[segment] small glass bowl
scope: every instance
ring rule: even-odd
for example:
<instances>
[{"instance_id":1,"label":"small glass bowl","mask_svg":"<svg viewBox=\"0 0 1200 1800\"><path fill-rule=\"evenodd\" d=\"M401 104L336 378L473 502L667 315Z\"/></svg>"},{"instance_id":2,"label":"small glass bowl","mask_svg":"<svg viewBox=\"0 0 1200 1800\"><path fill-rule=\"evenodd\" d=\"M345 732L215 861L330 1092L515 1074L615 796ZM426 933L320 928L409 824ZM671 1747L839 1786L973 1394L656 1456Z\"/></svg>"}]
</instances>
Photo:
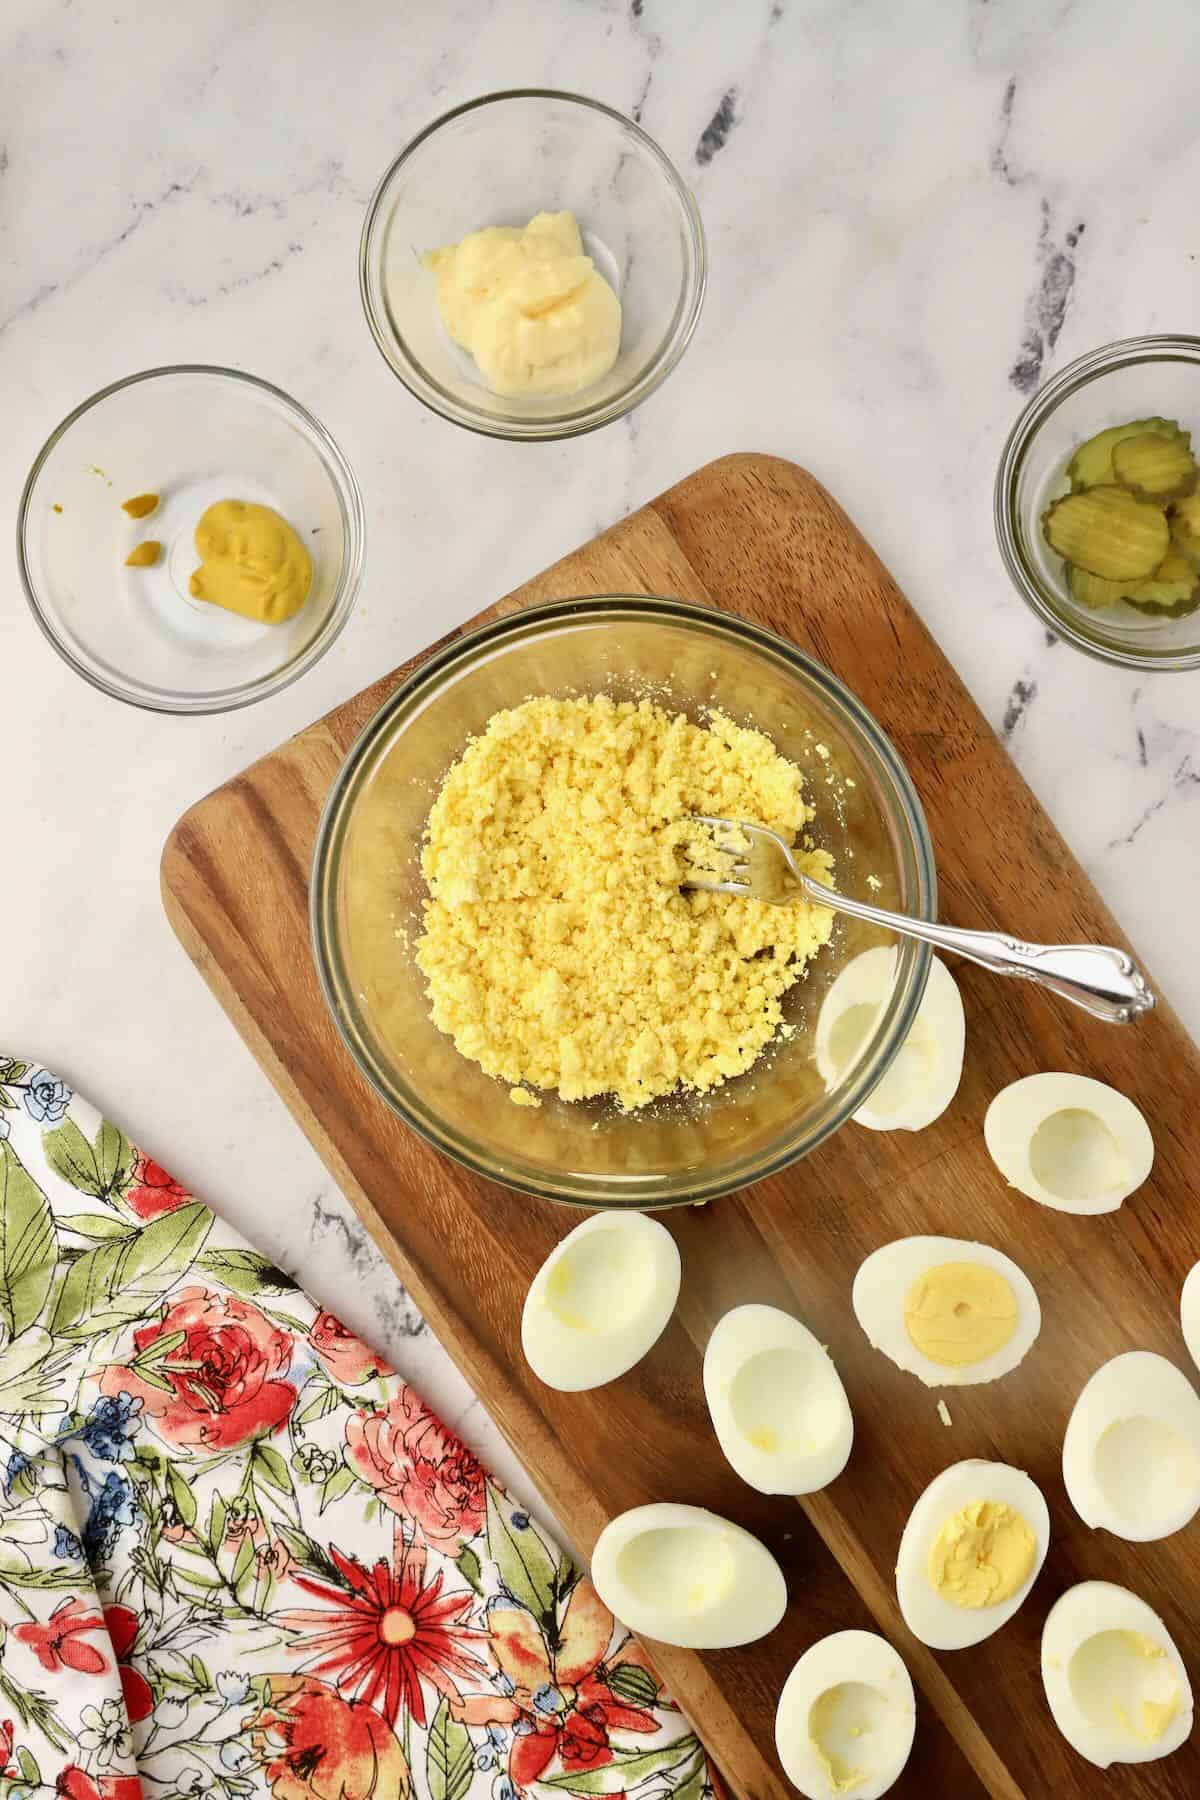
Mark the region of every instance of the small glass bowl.
<instances>
[{"instance_id":1,"label":"small glass bowl","mask_svg":"<svg viewBox=\"0 0 1200 1800\"><path fill-rule=\"evenodd\" d=\"M237 709L279 691L307 671L337 638L353 608L364 560L364 512L357 484L343 454L323 426L285 393L256 377L217 367L182 365L137 373L89 397L57 427L38 454L25 485L18 514L18 563L27 598L47 638L76 672L113 698L153 711L198 714ZM312 556L313 582L307 601L294 618L282 624L262 625L191 597L187 583L198 562L193 531L204 508L221 498L254 501L273 507L296 529ZM124 561L136 544L154 538L163 552L153 567L127 568ZM141 520L130 519L121 503L143 493L160 493L159 508Z\"/></svg>"},{"instance_id":2,"label":"small glass bowl","mask_svg":"<svg viewBox=\"0 0 1200 1800\"><path fill-rule=\"evenodd\" d=\"M368 323L383 356L412 394L444 418L485 435L530 442L578 435L619 419L658 388L682 356L698 321L706 285L706 251L702 225L694 197L659 146L636 123L597 101L559 91L530 89L499 92L460 106L431 124L408 145L385 174L368 209L361 242L360 287ZM576 396L517 399L491 394L472 358L449 338L440 318L434 277L422 267L422 255L488 225L525 225L539 210L575 212L588 254L619 295L623 311L621 350L612 371Z\"/></svg>"},{"instance_id":3,"label":"small glass bowl","mask_svg":"<svg viewBox=\"0 0 1200 1800\"><path fill-rule=\"evenodd\" d=\"M1070 364L1033 396L1017 420L1004 447L995 485L995 521L1001 556L1018 591L1051 631L1091 656L1115 665L1144 670L1186 670L1200 667L1200 611L1177 617L1147 615L1124 603L1100 612L1076 604L1066 585L1062 561L1045 542L1040 519L1048 503L1069 489L1065 467L1076 446L1105 427L1152 415L1175 419L1200 442L1200 338L1162 335L1121 340L1088 353Z\"/></svg>"},{"instance_id":4,"label":"small glass bowl","mask_svg":"<svg viewBox=\"0 0 1200 1800\"><path fill-rule=\"evenodd\" d=\"M936 917L936 882L929 833L909 776L872 717L829 671L786 641L731 614L677 600L615 596L528 608L463 636L430 658L389 697L352 747L330 793L318 831L310 893L315 962L330 1011L360 1069L399 1116L439 1149L491 1180L558 1201L596 1208L657 1208L711 1198L764 1178L812 1150L848 1119L886 1071L908 1033L925 985L929 949L841 916L833 936L783 1002L788 1035L777 1040L749 1071L706 1096L680 1097L625 1115L609 1099L567 1104L549 1092L538 1109L514 1106L504 1084L487 1076L435 1028L413 948L421 934L426 888L419 860L428 812L448 769L495 712L535 695L606 692L620 698L651 694L662 705L699 717L717 705L741 723L759 723L809 777L813 840L831 850L841 891L926 918ZM894 989L837 1082L827 1090L814 1062L815 1030L823 998L851 957L881 940L897 944Z\"/></svg>"}]
</instances>

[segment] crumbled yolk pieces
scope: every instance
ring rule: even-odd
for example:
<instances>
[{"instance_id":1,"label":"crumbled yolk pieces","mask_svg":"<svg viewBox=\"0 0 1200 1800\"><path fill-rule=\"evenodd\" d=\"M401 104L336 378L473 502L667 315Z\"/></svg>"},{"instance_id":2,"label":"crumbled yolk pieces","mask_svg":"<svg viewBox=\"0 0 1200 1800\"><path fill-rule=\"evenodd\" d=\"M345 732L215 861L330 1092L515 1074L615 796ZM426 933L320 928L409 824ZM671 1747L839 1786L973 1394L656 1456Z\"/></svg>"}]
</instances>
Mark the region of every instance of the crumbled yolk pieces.
<instances>
[{"instance_id":1,"label":"crumbled yolk pieces","mask_svg":"<svg viewBox=\"0 0 1200 1800\"><path fill-rule=\"evenodd\" d=\"M749 898L680 890L695 812L755 820L793 840L810 821L801 772L762 734L715 714L702 726L645 700L618 702L602 695L569 699L537 698L495 715L450 771L430 813L421 865L430 891L416 957L427 982L433 1022L490 1075L575 1100L612 1093L627 1111L681 1088L705 1093L749 1068L784 1023L780 1001L830 934L833 914L801 899L779 908ZM822 849L800 849L797 860L818 879L829 880L832 860Z\"/></svg>"},{"instance_id":2,"label":"crumbled yolk pieces","mask_svg":"<svg viewBox=\"0 0 1200 1800\"><path fill-rule=\"evenodd\" d=\"M976 1609L1002 1603L1015 1595L1028 1579L1036 1558L1036 1539L1024 1516L1006 1503L983 1500L970 1503L944 1521L930 1549L927 1566L928 1579L936 1592L950 1604L965 1608Z\"/></svg>"},{"instance_id":3,"label":"crumbled yolk pieces","mask_svg":"<svg viewBox=\"0 0 1200 1800\"><path fill-rule=\"evenodd\" d=\"M1011 1285L1000 1272L983 1264L963 1261L940 1264L923 1272L910 1288L904 1302L905 1328L914 1347L932 1362L945 1367L961 1367L976 1364L1002 1349L1013 1336L1018 1322L1018 1304Z\"/></svg>"}]
</instances>

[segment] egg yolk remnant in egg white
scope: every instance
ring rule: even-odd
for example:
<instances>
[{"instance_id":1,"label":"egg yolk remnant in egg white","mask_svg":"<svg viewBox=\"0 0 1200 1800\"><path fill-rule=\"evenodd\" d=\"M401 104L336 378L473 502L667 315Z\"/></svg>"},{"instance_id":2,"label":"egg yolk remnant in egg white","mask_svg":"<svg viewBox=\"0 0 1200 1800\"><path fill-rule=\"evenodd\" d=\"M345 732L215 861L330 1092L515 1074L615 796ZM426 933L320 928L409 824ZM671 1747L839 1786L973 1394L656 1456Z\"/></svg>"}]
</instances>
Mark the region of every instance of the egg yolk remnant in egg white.
<instances>
[{"instance_id":1,"label":"egg yolk remnant in egg white","mask_svg":"<svg viewBox=\"0 0 1200 1800\"><path fill-rule=\"evenodd\" d=\"M1117 1703L1114 1708L1119 1723L1132 1737L1145 1744L1155 1743L1162 1737L1178 1710L1178 1685L1173 1683L1170 1694L1161 1701L1142 1697L1137 1706L1137 1716L1131 1719L1127 1708ZM1119 1640L1120 1651L1126 1659L1144 1659L1149 1662L1167 1657L1164 1648L1142 1633L1127 1629L1102 1635L1105 1640ZM1117 1645L1110 1643L1108 1647L1115 1649Z\"/></svg>"},{"instance_id":2,"label":"egg yolk remnant in egg white","mask_svg":"<svg viewBox=\"0 0 1200 1800\"><path fill-rule=\"evenodd\" d=\"M850 1793L867 1779L869 1771L857 1763L850 1765L831 1748L837 1737L852 1684L840 1684L823 1692L811 1706L808 1719L808 1734L810 1747L833 1794ZM865 1723L860 1726L849 1725L848 1732L853 1738L867 1735L868 1727Z\"/></svg>"},{"instance_id":3,"label":"egg yolk remnant in egg white","mask_svg":"<svg viewBox=\"0 0 1200 1800\"><path fill-rule=\"evenodd\" d=\"M1036 1559L1036 1539L1024 1516L1005 1503L983 1500L970 1503L945 1521L931 1546L927 1567L930 1583L941 1598L958 1607L977 1609L1004 1602L1013 1596L1028 1579Z\"/></svg>"},{"instance_id":4,"label":"egg yolk remnant in egg white","mask_svg":"<svg viewBox=\"0 0 1200 1800\"><path fill-rule=\"evenodd\" d=\"M584 251L578 223L572 212L540 212L523 228L492 226L468 234L457 244L429 251L422 262L436 277L439 310L449 336L474 357L489 390L501 396L570 395L598 381L616 363L623 317L617 295Z\"/></svg>"},{"instance_id":5,"label":"egg yolk remnant in egg white","mask_svg":"<svg viewBox=\"0 0 1200 1800\"><path fill-rule=\"evenodd\" d=\"M912 1344L929 1360L945 1367L964 1367L981 1361L1001 1350L1014 1335L1018 1319L1017 1299L1010 1284L1000 1272L980 1263L952 1262L929 1268L913 1283L904 1301L905 1326Z\"/></svg>"},{"instance_id":6,"label":"egg yolk remnant in egg white","mask_svg":"<svg viewBox=\"0 0 1200 1800\"><path fill-rule=\"evenodd\" d=\"M575 1100L611 1093L629 1111L681 1087L705 1093L749 1068L784 1023L780 1001L830 934L833 914L801 899L781 908L738 896L681 890L687 846L697 837L688 815L704 813L759 821L792 840L810 821L801 772L764 735L715 714L702 726L645 700L616 702L604 695L571 699L536 698L494 716L450 771L430 813L421 865L431 894L415 956L426 979L434 1024L488 1074ZM818 879L829 880L832 861L824 850L801 847L797 860Z\"/></svg>"}]
</instances>

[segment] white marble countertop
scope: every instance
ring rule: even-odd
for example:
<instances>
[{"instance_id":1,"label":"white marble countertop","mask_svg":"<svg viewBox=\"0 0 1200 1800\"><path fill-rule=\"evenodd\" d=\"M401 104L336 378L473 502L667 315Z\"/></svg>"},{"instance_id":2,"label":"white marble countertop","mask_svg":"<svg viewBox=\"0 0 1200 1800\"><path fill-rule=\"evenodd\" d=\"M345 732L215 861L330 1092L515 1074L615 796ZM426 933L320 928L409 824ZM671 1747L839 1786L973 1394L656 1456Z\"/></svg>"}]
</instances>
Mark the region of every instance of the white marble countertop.
<instances>
[{"instance_id":1,"label":"white marble countertop","mask_svg":"<svg viewBox=\"0 0 1200 1800\"><path fill-rule=\"evenodd\" d=\"M1124 0L849 1L459 0L416 8L369 0L335 9L286 0L165 7L142 0L7 0L0 18L0 479L8 542L23 477L44 436L81 397L136 368L176 361L219 361L269 377L318 413L351 458L367 500L368 565L357 615L327 658L291 691L238 715L192 720L145 715L102 698L60 663L36 630L9 562L0 637L3 859L0 881L0 1044L56 1067L398 1363L504 1473L514 1464L172 936L158 902L157 857L170 825L190 802L368 681L706 460L732 449L770 450L806 463L850 510L936 635L1192 1031L1200 1034L1200 967L1191 933L1200 868L1200 674L1138 678L1053 645L1008 585L991 534L991 483L1004 434L1038 375L1115 336L1194 327L1200 306L1195 69L1200 63L1200 10L1189 0ZM530 83L576 88L637 114L693 183L708 231L712 277L705 316L683 365L638 415L579 441L530 448L477 439L424 412L391 376L371 341L357 300L356 259L363 209L379 175L408 138L444 108L492 88Z\"/></svg>"}]
</instances>

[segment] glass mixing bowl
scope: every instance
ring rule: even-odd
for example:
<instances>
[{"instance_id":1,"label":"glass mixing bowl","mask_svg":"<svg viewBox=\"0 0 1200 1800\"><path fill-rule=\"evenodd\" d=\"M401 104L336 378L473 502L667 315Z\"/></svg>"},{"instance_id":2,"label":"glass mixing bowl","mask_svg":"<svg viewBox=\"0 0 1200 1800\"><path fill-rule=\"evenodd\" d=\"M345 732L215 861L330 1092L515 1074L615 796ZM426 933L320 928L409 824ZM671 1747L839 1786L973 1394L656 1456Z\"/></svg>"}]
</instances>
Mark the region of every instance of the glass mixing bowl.
<instances>
[{"instance_id":1,"label":"glass mixing bowl","mask_svg":"<svg viewBox=\"0 0 1200 1800\"><path fill-rule=\"evenodd\" d=\"M390 696L353 746L328 798L317 837L311 893L315 959L328 1004L356 1062L390 1106L436 1147L490 1179L549 1198L591 1207L659 1207L709 1198L759 1180L808 1152L846 1121L887 1069L911 1024L924 989L929 952L909 940L898 940L894 989L847 1074L827 1093L813 1060L814 1030L822 998L850 957L889 935L845 918L784 1002L793 1037L776 1041L752 1069L706 1096L682 1097L627 1115L608 1100L567 1104L548 1094L539 1110L513 1106L504 1085L486 1076L434 1027L414 954L425 894L419 851L429 809L447 769L495 712L536 695L607 691L618 698L643 695L695 717L716 705L740 723L757 725L806 771L817 815L810 830L835 858L835 881L844 892L929 918L936 916L934 857L919 801L893 748L864 708L826 669L789 643L731 614L675 600L617 596L560 602L521 611L462 637L430 658Z\"/></svg>"},{"instance_id":2,"label":"glass mixing bowl","mask_svg":"<svg viewBox=\"0 0 1200 1800\"><path fill-rule=\"evenodd\" d=\"M1041 531L1041 515L1052 500L1069 490L1065 464L1081 442L1110 426L1153 415L1178 420L1200 446L1200 338L1162 335L1117 341L1076 359L1035 394L1016 421L1002 454L995 487L995 524L1002 558L1018 591L1051 631L1087 654L1112 664L1143 670L1186 670L1200 667L1200 610L1178 617L1150 615L1122 602L1102 611L1079 606L1066 587L1063 560L1050 549Z\"/></svg>"},{"instance_id":3,"label":"glass mixing bowl","mask_svg":"<svg viewBox=\"0 0 1200 1800\"><path fill-rule=\"evenodd\" d=\"M487 435L520 440L541 440L578 435L622 417L658 387L682 357L699 318L706 284L706 245L696 201L663 151L636 123L595 100L552 90L514 90L481 97L441 117L416 136L386 172L369 206L361 242L360 289L369 327L391 369L418 399L450 421ZM621 351L611 372L575 396L505 398L489 392L472 357L451 340L440 319L434 277L422 267L422 255L488 225L524 225L539 211L571 210L579 221L585 249L622 301Z\"/></svg>"},{"instance_id":4,"label":"glass mixing bowl","mask_svg":"<svg viewBox=\"0 0 1200 1800\"><path fill-rule=\"evenodd\" d=\"M80 404L53 432L33 463L18 509L18 563L26 594L40 627L68 664L97 688L117 699L157 712L202 714L237 709L277 692L304 674L328 649L350 618L361 576L364 550L364 510L352 470L335 442L316 419L280 389L247 374L218 367L185 365L145 370L105 388ZM305 605L287 622L265 625L191 597L187 583L198 562L193 532L204 509L223 498L269 505L292 524L311 553L314 577ZM136 544L152 539L162 543L162 556L153 567L127 568L124 560ZM147 492L162 496L155 512L137 521L122 511L122 501Z\"/></svg>"}]
</instances>

